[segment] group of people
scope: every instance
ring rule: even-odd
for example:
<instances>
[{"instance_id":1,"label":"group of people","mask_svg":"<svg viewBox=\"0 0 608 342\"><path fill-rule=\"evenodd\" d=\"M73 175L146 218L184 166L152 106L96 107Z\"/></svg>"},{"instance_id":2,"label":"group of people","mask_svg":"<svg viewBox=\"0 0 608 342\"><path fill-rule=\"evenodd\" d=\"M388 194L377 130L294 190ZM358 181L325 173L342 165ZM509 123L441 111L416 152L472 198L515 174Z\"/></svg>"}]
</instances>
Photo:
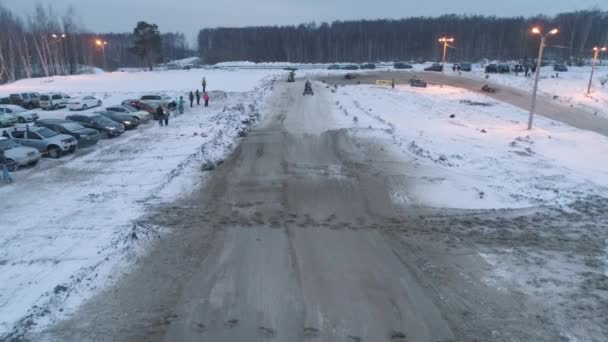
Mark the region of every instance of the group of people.
<instances>
[{"instance_id":1,"label":"group of people","mask_svg":"<svg viewBox=\"0 0 608 342\"><path fill-rule=\"evenodd\" d=\"M160 126L168 126L169 122L170 112L171 108L175 108L179 114L183 114L184 112L185 101L183 96L180 96L176 103L175 100L169 107L166 111L162 106L158 106L156 110L155 116L155 120L158 120ZM189 95L190 105L191 109L194 103L194 99L196 99L197 105L200 105L201 95L204 101L204 106L208 108L210 97L206 90L207 82L204 76L201 84L203 89L202 94L197 88L195 92L190 91Z\"/></svg>"}]
</instances>

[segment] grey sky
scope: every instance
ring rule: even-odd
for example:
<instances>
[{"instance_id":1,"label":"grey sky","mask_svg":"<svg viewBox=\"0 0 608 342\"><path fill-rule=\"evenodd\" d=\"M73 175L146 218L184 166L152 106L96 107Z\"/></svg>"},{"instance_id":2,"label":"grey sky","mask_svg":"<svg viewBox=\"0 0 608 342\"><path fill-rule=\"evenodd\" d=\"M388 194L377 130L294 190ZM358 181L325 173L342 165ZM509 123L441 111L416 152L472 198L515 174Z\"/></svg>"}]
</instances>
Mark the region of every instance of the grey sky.
<instances>
[{"instance_id":1,"label":"grey sky","mask_svg":"<svg viewBox=\"0 0 608 342\"><path fill-rule=\"evenodd\" d=\"M442 0L217 0L213 1L205 0L0 0L6 7L26 13L31 12L36 3L52 4L57 11L63 12L69 5L73 5L85 26L90 30L96 32L118 32L131 31L137 20L146 20L158 24L162 31L182 31L193 41L199 29L204 27L257 25L264 24L294 24L313 21L317 22L350 19L397 18L422 15L429 16L448 13L466 14L481 14L503 16L544 14L551 15L559 12L596 7L608 11L608 1L604 0L471 0L450 1Z\"/></svg>"}]
</instances>

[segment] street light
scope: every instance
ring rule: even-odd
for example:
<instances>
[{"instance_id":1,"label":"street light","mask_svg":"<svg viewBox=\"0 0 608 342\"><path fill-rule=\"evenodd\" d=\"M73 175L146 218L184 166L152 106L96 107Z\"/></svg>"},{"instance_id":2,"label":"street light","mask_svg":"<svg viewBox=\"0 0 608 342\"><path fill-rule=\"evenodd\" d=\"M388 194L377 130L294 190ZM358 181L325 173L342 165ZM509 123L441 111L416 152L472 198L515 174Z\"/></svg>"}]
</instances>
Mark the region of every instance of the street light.
<instances>
[{"instance_id":1,"label":"street light","mask_svg":"<svg viewBox=\"0 0 608 342\"><path fill-rule=\"evenodd\" d=\"M442 67L442 74L445 75L445 62L448 43L454 42L454 38L448 37L442 37L437 40L441 43L443 43L443 48ZM443 83L443 78L440 84L440 87L442 87Z\"/></svg>"},{"instance_id":2,"label":"street light","mask_svg":"<svg viewBox=\"0 0 608 342\"><path fill-rule=\"evenodd\" d=\"M592 82L592 80L596 63L598 58L598 55L600 51L605 52L607 49L607 47L603 47L599 48L600 47L595 47L593 48L594 52L594 56L591 73L589 82L588 87L587 94L591 94L590 93Z\"/></svg>"},{"instance_id":3,"label":"street light","mask_svg":"<svg viewBox=\"0 0 608 342\"><path fill-rule=\"evenodd\" d=\"M544 49L546 45L546 38L550 35L554 35L559 32L557 28L552 29L547 33L543 35L541 29L538 27L533 27L531 31L532 33L537 34L541 36L541 41L539 49L539 54L535 74L535 79L532 97L532 101L530 111L528 125L528 130L532 129L534 110L535 112L536 101L541 63L542 58Z\"/></svg>"},{"instance_id":4,"label":"street light","mask_svg":"<svg viewBox=\"0 0 608 342\"><path fill-rule=\"evenodd\" d=\"M105 46L107 45L107 41L99 39L96 39L95 42L96 45L101 47L102 51L103 59L104 69L107 69L105 51Z\"/></svg>"}]
</instances>

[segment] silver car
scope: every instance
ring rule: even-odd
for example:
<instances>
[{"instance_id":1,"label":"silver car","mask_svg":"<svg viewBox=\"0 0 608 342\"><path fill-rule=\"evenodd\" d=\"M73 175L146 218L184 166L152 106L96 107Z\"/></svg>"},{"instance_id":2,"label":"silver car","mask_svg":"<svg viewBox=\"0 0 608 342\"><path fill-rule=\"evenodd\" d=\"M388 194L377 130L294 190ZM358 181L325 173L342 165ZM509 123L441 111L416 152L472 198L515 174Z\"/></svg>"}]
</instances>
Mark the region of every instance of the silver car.
<instances>
[{"instance_id":1,"label":"silver car","mask_svg":"<svg viewBox=\"0 0 608 342\"><path fill-rule=\"evenodd\" d=\"M17 121L20 123L34 122L38 120L39 116L37 112L29 110L17 105L0 105L0 113L5 113L12 114L17 117Z\"/></svg>"},{"instance_id":2,"label":"silver car","mask_svg":"<svg viewBox=\"0 0 608 342\"><path fill-rule=\"evenodd\" d=\"M28 146L36 149L42 153L48 154L52 158L59 158L65 153L70 153L75 151L77 147L77 142L75 138L69 135L64 134L60 134L50 129L43 127L17 127L3 132L5 133L9 138L25 146Z\"/></svg>"},{"instance_id":3,"label":"silver car","mask_svg":"<svg viewBox=\"0 0 608 342\"><path fill-rule=\"evenodd\" d=\"M25 147L14 141L4 137L0 137L0 150L3 151L8 163L7 168L8 166L9 171L15 171L19 166L35 165L41 158L41 153L36 149L29 147Z\"/></svg>"}]
</instances>

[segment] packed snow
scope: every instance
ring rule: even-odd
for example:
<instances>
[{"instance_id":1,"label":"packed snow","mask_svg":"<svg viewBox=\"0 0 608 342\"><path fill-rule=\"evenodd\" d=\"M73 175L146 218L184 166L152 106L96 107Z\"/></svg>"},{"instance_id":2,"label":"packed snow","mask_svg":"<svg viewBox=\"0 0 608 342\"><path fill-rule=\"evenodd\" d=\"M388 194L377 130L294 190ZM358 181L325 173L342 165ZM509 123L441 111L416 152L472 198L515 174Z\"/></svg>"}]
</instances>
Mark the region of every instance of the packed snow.
<instances>
[{"instance_id":1,"label":"packed snow","mask_svg":"<svg viewBox=\"0 0 608 342\"><path fill-rule=\"evenodd\" d=\"M337 88L334 116L341 117L346 127L354 127L389 136L394 146L413 166L406 171L411 180L405 189L408 200L422 205L469 209L516 208L550 204L565 204L592 194L604 194L608 189L608 162L599 156L608 154L608 137L581 130L541 117L537 117L535 130L526 130L527 112L513 106L498 102L488 97L458 88L431 86L427 88L415 88L400 85L395 90L374 86L357 85Z\"/></svg>"},{"instance_id":2,"label":"packed snow","mask_svg":"<svg viewBox=\"0 0 608 342\"><path fill-rule=\"evenodd\" d=\"M233 150L238 134L259 118L258 109L269 92L273 76L266 72L243 72L238 75L228 71L199 73L184 71L112 73L24 80L0 87L1 92L28 91L62 91L72 95L85 94L102 94L104 106L119 103L124 99L137 97L145 92L162 92L173 97L186 96L185 91L199 87L200 79L205 76L211 91L211 107L196 106L191 109L187 104L185 114L171 117L168 127L160 127L154 122L150 122L117 138L101 141L95 146L83 149L57 160L44 159L35 167L14 172L15 184L0 186L1 208L0 255L0 338L9 332L20 332L15 326L43 325L66 313L97 291L110 283L126 270L135 255L143 251L146 244L164 231L163 227L142 227L140 219L154 206L173 201L195 189L204 178L203 164L216 163ZM62 118L70 112L66 109L55 111L39 111L41 118L55 117Z\"/></svg>"}]
</instances>

